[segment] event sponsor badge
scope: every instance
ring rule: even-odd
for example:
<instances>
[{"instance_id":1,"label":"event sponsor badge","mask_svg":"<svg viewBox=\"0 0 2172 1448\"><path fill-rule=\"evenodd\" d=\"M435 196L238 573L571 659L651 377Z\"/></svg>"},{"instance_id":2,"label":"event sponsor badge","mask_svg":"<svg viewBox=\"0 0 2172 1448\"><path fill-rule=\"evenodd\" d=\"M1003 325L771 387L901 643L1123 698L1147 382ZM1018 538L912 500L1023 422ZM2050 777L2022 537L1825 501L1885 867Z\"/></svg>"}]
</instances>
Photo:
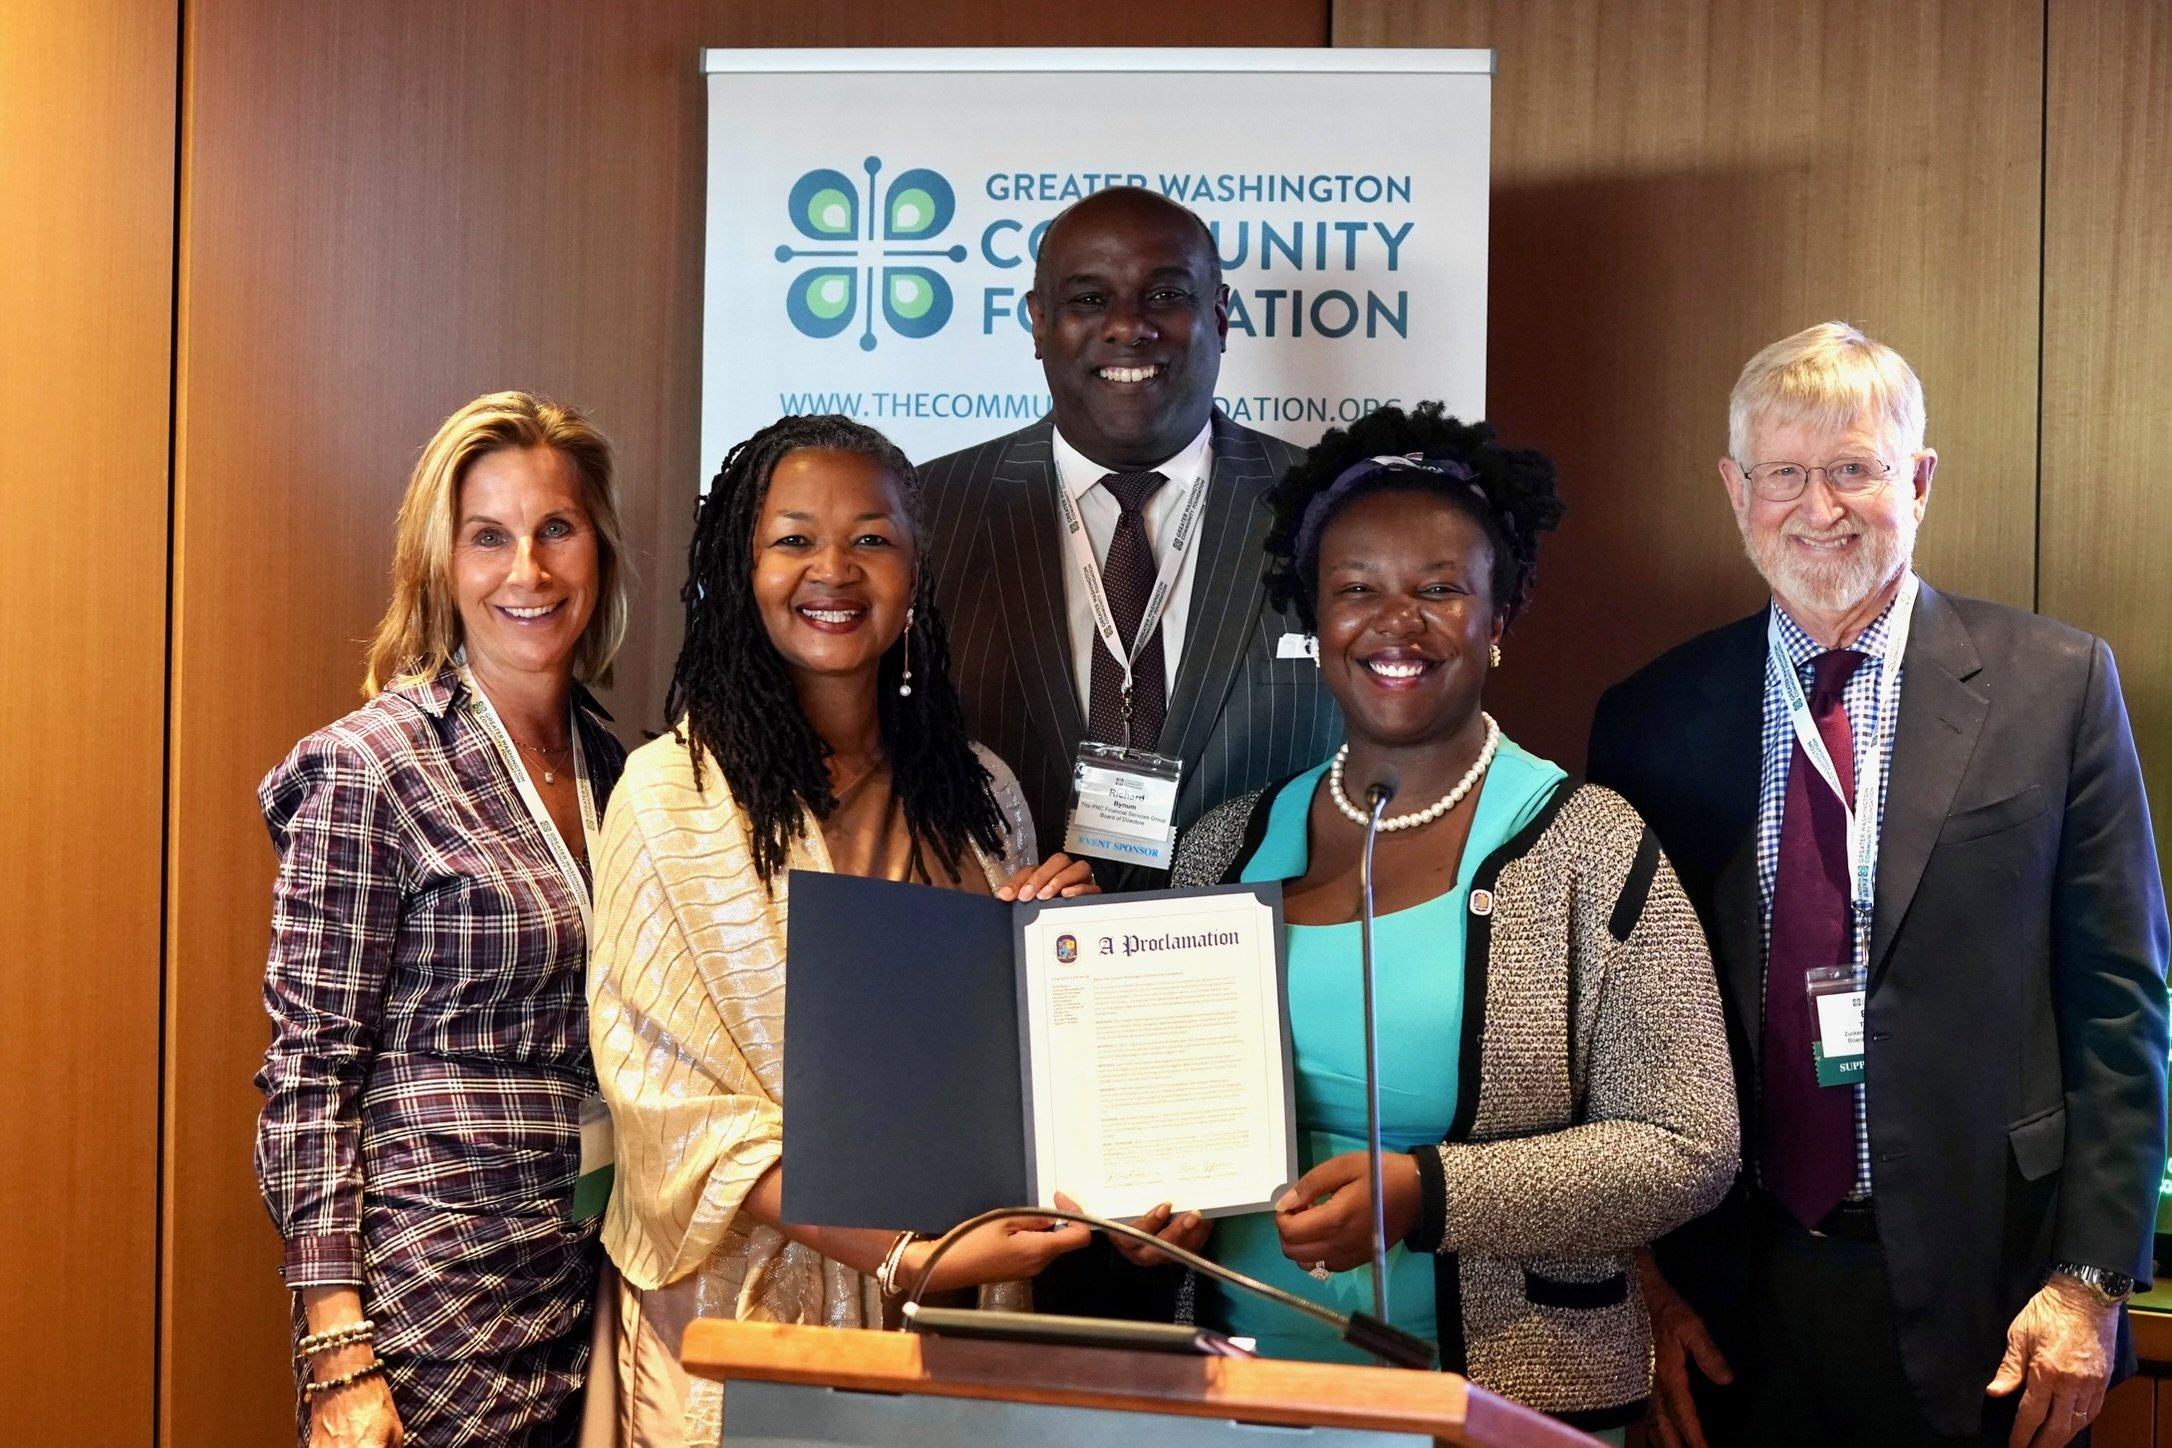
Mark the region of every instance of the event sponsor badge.
<instances>
[{"instance_id":1,"label":"event sponsor badge","mask_svg":"<svg viewBox=\"0 0 2172 1448\"><path fill-rule=\"evenodd\" d=\"M613 1125L607 1106L601 1095L590 1095L581 1102L580 1129L581 1148L579 1174L575 1187L572 1216L576 1222L601 1217L607 1203L615 1173L615 1143Z\"/></svg>"},{"instance_id":2,"label":"event sponsor badge","mask_svg":"<svg viewBox=\"0 0 2172 1448\"><path fill-rule=\"evenodd\" d=\"M1853 969L1844 966L1810 971L1805 977L1814 1023L1812 1050L1817 1082L1822 1087L1860 1085L1864 1078L1865 991L1855 986Z\"/></svg>"},{"instance_id":3,"label":"event sponsor badge","mask_svg":"<svg viewBox=\"0 0 2172 1448\"><path fill-rule=\"evenodd\" d=\"M1308 659L1318 664L1317 640L1316 635L1285 632L1279 636L1276 659Z\"/></svg>"},{"instance_id":4,"label":"event sponsor badge","mask_svg":"<svg viewBox=\"0 0 2172 1448\"><path fill-rule=\"evenodd\" d=\"M1089 740L1081 743L1074 767L1074 788L1064 849L1071 854L1167 869L1172 862L1175 837L1174 817L1182 762L1146 751L1130 751L1116 745Z\"/></svg>"}]
</instances>

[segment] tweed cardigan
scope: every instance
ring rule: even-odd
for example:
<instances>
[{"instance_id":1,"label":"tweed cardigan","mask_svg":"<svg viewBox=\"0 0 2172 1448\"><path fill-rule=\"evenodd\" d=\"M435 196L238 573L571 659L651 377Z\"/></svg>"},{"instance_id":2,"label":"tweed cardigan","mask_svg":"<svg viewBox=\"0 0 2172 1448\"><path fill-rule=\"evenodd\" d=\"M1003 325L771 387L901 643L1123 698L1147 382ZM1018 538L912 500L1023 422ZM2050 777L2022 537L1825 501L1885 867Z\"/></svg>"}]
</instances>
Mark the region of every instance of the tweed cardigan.
<instances>
[{"instance_id":1,"label":"tweed cardigan","mask_svg":"<svg viewBox=\"0 0 2172 1448\"><path fill-rule=\"evenodd\" d=\"M1640 1295L1630 1289L1630 1254L1640 1245L1717 1204L1733 1181L1739 1160L1736 1099L1713 971L1701 926L1653 836L1627 802L1606 789L1563 781L1532 821L1477 867L1466 920L1465 1003L1456 1112L1443 1143L1416 1149L1423 1211L1406 1245L1435 1253L1442 1366L1520 1402L1586 1427L1616 1426L1639 1417L1649 1388L1650 1326ZM1282 784L1220 805L1184 835L1173 867L1178 887L1234 882L1255 852Z\"/></svg>"}]
</instances>

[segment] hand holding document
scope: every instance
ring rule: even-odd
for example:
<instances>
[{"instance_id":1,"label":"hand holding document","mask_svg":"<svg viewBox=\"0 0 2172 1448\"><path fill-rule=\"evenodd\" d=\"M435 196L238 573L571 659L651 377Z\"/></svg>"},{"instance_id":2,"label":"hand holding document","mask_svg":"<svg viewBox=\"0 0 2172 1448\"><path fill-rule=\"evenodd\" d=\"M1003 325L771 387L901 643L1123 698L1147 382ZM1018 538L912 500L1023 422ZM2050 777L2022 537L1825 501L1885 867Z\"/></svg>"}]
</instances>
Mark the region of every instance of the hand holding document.
<instances>
[{"instance_id":1,"label":"hand holding document","mask_svg":"<svg viewBox=\"0 0 2172 1448\"><path fill-rule=\"evenodd\" d=\"M1206 1216L1265 1209L1297 1175L1292 1077L1283 989L1279 886L1266 885L1010 903L948 890L797 871L790 878L785 1064L785 1215L798 1222L936 1231L992 1207L1055 1203L1058 1190L1100 1216L1137 1217L1168 1201Z\"/></svg>"},{"instance_id":2,"label":"hand holding document","mask_svg":"<svg viewBox=\"0 0 2172 1448\"><path fill-rule=\"evenodd\" d=\"M1021 924L1019 955L1027 1008L1024 1066L1032 1129L1029 1159L1037 1201L1050 1202L1059 1187L1101 1215L1131 1219L1173 1201L1205 1215L1264 1209L1295 1175L1294 1120L1281 983L1279 901L1242 887L1208 892L1159 892L1042 908Z\"/></svg>"}]
</instances>

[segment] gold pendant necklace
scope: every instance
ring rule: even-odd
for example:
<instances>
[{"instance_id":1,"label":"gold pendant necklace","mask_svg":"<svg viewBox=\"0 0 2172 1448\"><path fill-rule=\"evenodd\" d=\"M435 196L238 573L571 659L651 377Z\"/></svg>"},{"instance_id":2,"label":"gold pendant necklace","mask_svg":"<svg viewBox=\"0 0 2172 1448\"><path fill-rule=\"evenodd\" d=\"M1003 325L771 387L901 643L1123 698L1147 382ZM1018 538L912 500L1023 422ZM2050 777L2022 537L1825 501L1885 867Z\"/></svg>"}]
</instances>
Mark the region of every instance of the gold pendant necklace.
<instances>
[{"instance_id":1,"label":"gold pendant necklace","mask_svg":"<svg viewBox=\"0 0 2172 1448\"><path fill-rule=\"evenodd\" d=\"M513 738L512 742L520 749L535 756L542 762L543 780L546 785L555 784L556 768L549 763L552 756L569 752L571 748L571 740L566 744L552 748L530 745ZM512 738L508 730L507 737Z\"/></svg>"}]
</instances>

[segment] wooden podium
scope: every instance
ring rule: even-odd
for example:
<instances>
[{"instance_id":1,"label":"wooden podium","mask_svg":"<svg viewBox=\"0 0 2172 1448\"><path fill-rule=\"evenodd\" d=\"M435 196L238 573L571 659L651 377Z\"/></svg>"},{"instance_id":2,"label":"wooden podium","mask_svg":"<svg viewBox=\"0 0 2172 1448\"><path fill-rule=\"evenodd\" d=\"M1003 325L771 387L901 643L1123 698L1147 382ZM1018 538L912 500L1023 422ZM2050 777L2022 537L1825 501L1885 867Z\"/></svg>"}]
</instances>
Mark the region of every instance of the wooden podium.
<instances>
[{"instance_id":1,"label":"wooden podium","mask_svg":"<svg viewBox=\"0 0 2172 1448\"><path fill-rule=\"evenodd\" d=\"M725 1448L770 1444L877 1444L935 1442L1030 1444L1267 1442L1274 1445L1447 1443L1490 1448L1570 1448L1597 1442L1575 1429L1488 1392L1453 1374L1279 1361L1204 1358L1081 1347L1055 1347L705 1318L688 1327L681 1350L689 1372L726 1383ZM818 1421L834 1406L848 1422L827 1431ZM796 1395L734 1388L742 1383L800 1390ZM906 1420L933 1412L918 1435Z\"/></svg>"}]
</instances>

